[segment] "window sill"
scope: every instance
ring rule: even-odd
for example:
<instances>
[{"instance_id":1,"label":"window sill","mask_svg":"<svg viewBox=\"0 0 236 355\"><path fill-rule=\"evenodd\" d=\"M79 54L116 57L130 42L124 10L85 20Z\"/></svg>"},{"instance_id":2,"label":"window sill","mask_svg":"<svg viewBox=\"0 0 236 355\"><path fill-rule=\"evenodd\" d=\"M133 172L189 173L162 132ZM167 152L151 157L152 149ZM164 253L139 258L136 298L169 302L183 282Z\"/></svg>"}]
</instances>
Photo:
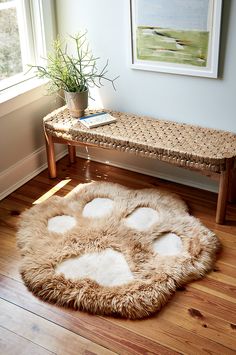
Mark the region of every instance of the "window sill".
<instances>
[{"instance_id":1,"label":"window sill","mask_svg":"<svg viewBox=\"0 0 236 355\"><path fill-rule=\"evenodd\" d=\"M6 90L0 94L0 118L16 110L37 100L45 96L46 92L45 84L49 81L45 80L41 80L37 78L33 78L18 84Z\"/></svg>"}]
</instances>

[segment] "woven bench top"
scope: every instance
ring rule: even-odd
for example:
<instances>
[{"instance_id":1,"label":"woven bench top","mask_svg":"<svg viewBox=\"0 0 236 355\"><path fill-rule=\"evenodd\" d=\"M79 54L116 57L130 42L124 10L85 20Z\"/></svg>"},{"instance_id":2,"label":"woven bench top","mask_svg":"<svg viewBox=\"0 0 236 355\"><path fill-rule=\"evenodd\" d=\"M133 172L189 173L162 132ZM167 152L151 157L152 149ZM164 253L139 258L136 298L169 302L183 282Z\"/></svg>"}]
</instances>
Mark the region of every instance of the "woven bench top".
<instances>
[{"instance_id":1,"label":"woven bench top","mask_svg":"<svg viewBox=\"0 0 236 355\"><path fill-rule=\"evenodd\" d=\"M101 147L130 152L143 156L154 158L174 164L199 169L219 172L225 169L225 159L236 157L236 135L229 132L199 127L191 125L156 119L144 116L140 116L108 110L87 110L86 113L91 113L105 111L117 118L117 122L107 125L91 129L87 128L79 122L79 119L71 117L67 108L65 106L44 117L44 126L47 132L53 136L66 139L72 141L97 145Z\"/></svg>"}]
</instances>

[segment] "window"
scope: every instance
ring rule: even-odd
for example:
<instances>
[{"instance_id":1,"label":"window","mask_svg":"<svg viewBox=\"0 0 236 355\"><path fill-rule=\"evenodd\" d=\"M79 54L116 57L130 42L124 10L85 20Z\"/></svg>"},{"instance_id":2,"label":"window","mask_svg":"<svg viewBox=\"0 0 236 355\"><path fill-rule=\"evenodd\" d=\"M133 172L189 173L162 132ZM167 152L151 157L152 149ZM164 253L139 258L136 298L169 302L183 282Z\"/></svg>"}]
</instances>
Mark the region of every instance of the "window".
<instances>
[{"instance_id":1,"label":"window","mask_svg":"<svg viewBox=\"0 0 236 355\"><path fill-rule=\"evenodd\" d=\"M15 85L32 77L32 73L26 74L28 70L28 64L39 64L45 56L49 48L48 44L54 39L55 35L53 0L0 0L0 94L6 89Z\"/></svg>"},{"instance_id":2,"label":"window","mask_svg":"<svg viewBox=\"0 0 236 355\"><path fill-rule=\"evenodd\" d=\"M2 80L9 77L19 73L23 71L22 59L20 41L19 32L19 28L17 18L16 1L7 1L1 0L0 3L0 64L1 62L0 71L0 79Z\"/></svg>"}]
</instances>

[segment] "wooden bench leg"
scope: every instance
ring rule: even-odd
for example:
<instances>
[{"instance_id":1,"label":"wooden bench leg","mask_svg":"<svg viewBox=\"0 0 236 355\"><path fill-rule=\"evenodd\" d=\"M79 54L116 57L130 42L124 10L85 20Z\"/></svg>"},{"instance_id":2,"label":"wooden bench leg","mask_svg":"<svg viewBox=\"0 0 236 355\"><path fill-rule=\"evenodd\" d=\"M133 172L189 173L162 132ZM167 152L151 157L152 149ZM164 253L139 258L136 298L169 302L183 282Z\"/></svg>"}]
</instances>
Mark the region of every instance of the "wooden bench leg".
<instances>
[{"instance_id":1,"label":"wooden bench leg","mask_svg":"<svg viewBox=\"0 0 236 355\"><path fill-rule=\"evenodd\" d=\"M234 167L231 171L230 176L230 180L229 185L230 183L229 190L229 202L236 202L236 167Z\"/></svg>"},{"instance_id":2,"label":"wooden bench leg","mask_svg":"<svg viewBox=\"0 0 236 355\"><path fill-rule=\"evenodd\" d=\"M226 170L221 172L219 186L219 187L216 216L216 223L220 224L224 224L226 212L227 202L228 198L229 188L230 176L232 168L232 159L227 159L226 162Z\"/></svg>"},{"instance_id":3,"label":"wooden bench leg","mask_svg":"<svg viewBox=\"0 0 236 355\"><path fill-rule=\"evenodd\" d=\"M75 163L76 159L76 147L68 144L68 151L69 157L69 161L71 164Z\"/></svg>"},{"instance_id":4,"label":"wooden bench leg","mask_svg":"<svg viewBox=\"0 0 236 355\"><path fill-rule=\"evenodd\" d=\"M45 132L46 147L47 154L47 158L49 175L50 178L56 178L57 173L56 170L56 166L55 155L53 137Z\"/></svg>"}]
</instances>

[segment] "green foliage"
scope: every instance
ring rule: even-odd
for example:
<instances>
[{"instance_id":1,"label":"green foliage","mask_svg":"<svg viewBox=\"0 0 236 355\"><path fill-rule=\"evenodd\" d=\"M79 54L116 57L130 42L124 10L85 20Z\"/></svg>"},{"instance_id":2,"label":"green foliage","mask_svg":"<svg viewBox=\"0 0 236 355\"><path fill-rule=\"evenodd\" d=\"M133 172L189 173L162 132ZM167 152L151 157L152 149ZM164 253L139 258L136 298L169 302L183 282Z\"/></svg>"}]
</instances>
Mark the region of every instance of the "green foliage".
<instances>
[{"instance_id":1,"label":"green foliage","mask_svg":"<svg viewBox=\"0 0 236 355\"><path fill-rule=\"evenodd\" d=\"M23 71L21 60L21 55L19 35L16 14L16 10L13 8L9 9L5 9L0 11L0 80L4 79L19 73Z\"/></svg>"},{"instance_id":2,"label":"green foliage","mask_svg":"<svg viewBox=\"0 0 236 355\"><path fill-rule=\"evenodd\" d=\"M58 38L53 44L53 49L52 53L48 55L46 67L40 66L30 66L36 69L36 75L40 78L45 78L50 79L49 88L49 92L53 93L59 90L64 90L68 92L83 92L94 86L100 87L103 85L103 81L110 81L115 90L114 81L118 78L111 79L106 76L107 72L108 60L104 67L100 70L97 68L96 63L99 58L94 57L89 48L86 37L86 33L78 33L75 37L70 36L72 43L75 47L75 55L69 55L67 46Z\"/></svg>"}]
</instances>

